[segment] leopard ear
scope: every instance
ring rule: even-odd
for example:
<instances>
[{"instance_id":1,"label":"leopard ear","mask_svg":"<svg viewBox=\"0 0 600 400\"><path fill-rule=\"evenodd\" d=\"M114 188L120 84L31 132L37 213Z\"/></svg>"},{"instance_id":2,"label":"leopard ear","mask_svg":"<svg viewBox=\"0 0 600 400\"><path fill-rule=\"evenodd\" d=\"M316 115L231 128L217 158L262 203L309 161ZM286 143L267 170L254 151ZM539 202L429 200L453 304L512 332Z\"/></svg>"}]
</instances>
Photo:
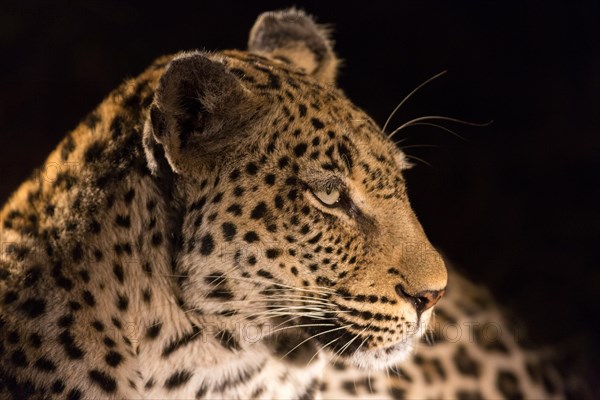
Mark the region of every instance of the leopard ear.
<instances>
[{"instance_id":1,"label":"leopard ear","mask_svg":"<svg viewBox=\"0 0 600 400\"><path fill-rule=\"evenodd\" d=\"M234 75L230 73L222 63L209 59L205 53L193 52L179 54L171 61L159 82L144 129L144 143L150 169L154 171L157 167L156 152L159 147L175 173L190 173L200 171L216 159L218 153L220 158L237 138L234 132L240 132L256 112L250 93L242 86Z\"/></svg>"},{"instance_id":2,"label":"leopard ear","mask_svg":"<svg viewBox=\"0 0 600 400\"><path fill-rule=\"evenodd\" d=\"M251 30L248 45L249 51L275 58L286 60L302 68L309 74L324 82L333 84L337 73L338 60L332 49L332 43L329 37L328 30L317 25L312 18L301 11L293 8L285 11L267 12L260 15Z\"/></svg>"}]
</instances>

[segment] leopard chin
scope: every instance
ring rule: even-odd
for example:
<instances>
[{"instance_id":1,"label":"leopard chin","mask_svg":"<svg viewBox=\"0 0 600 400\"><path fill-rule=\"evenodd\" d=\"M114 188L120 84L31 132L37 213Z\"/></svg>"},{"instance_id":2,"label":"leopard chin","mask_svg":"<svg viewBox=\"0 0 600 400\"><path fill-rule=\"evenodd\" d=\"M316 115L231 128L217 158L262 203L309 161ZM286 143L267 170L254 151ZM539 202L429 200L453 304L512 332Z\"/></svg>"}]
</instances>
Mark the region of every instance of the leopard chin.
<instances>
[{"instance_id":1,"label":"leopard chin","mask_svg":"<svg viewBox=\"0 0 600 400\"><path fill-rule=\"evenodd\" d=\"M361 369L370 370L384 370L405 361L413 354L420 337L414 335L401 342L381 348L360 350L353 353L347 358L347 362Z\"/></svg>"}]
</instances>

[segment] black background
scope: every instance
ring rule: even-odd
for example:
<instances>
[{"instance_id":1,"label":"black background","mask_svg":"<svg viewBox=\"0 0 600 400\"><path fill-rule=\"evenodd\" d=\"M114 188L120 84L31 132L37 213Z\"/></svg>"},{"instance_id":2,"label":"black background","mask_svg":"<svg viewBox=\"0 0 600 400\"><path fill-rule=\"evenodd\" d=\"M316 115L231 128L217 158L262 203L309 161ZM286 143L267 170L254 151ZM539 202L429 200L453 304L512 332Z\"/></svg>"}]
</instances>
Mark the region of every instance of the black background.
<instances>
[{"instance_id":1,"label":"black background","mask_svg":"<svg viewBox=\"0 0 600 400\"><path fill-rule=\"evenodd\" d=\"M350 98L382 125L393 108L417 85L444 69L449 72L417 93L394 118L391 127L423 115L446 115L476 122L495 121L490 127L476 128L449 123L442 124L460 133L466 141L430 127L407 128L397 135L418 166L406 174L413 205L432 242L473 278L491 286L496 296L530 322L531 334L535 340L560 342L575 337L587 354L597 354L597 321L600 311L597 295L600 282L598 247L598 157L600 153L600 6L598 2L431 2L336 1L254 2L209 1L142 3L124 1L21 2L3 4L0 14L0 198L3 202L56 145L61 137L126 77L133 77L157 56L185 49L203 48L209 50L245 47L248 32L259 12L296 5L334 26L337 53L345 61L338 82ZM432 144L440 147L411 147Z\"/></svg>"}]
</instances>

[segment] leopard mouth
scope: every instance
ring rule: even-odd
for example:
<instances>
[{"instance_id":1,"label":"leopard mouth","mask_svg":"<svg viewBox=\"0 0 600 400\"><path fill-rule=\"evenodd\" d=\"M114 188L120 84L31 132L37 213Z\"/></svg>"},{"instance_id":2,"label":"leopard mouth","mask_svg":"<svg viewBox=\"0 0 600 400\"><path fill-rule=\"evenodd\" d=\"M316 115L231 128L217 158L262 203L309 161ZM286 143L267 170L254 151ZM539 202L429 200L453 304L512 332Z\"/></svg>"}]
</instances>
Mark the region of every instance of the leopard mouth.
<instances>
[{"instance_id":1,"label":"leopard mouth","mask_svg":"<svg viewBox=\"0 0 600 400\"><path fill-rule=\"evenodd\" d=\"M430 314L416 315L417 320L413 322L405 315L394 319L392 313L389 323L382 318L376 318L362 321L351 317L340 305L341 313L338 314L332 310L330 315L324 312L313 318L310 309L298 309L295 319L287 316L272 317L270 328L265 331L267 340L265 341L281 359L290 362L297 360L299 364L314 362L318 358L329 359L334 362L348 363L362 369L381 370L405 361L413 353L416 344L426 330Z\"/></svg>"},{"instance_id":2,"label":"leopard mouth","mask_svg":"<svg viewBox=\"0 0 600 400\"><path fill-rule=\"evenodd\" d=\"M413 353L416 344L422 335L423 329L420 328L414 332L406 335L396 342L386 346L377 346L376 336L371 333L364 334L365 331L354 332L346 325L337 322L325 327L321 326L314 326L302 329L310 340L318 347L318 351L328 355L334 361L340 360L352 364L361 369L379 370L387 368L404 361ZM308 317L302 320L302 325L318 325Z\"/></svg>"}]
</instances>

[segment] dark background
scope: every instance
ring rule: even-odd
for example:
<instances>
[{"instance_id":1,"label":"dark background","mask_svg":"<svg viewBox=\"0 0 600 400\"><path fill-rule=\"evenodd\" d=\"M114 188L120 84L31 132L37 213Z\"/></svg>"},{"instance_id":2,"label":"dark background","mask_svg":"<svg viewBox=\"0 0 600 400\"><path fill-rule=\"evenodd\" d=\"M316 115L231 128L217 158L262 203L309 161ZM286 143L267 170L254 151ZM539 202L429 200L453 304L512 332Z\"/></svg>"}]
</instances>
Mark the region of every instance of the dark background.
<instances>
[{"instance_id":1,"label":"dark background","mask_svg":"<svg viewBox=\"0 0 600 400\"><path fill-rule=\"evenodd\" d=\"M417 93L393 119L392 129L414 117L426 115L447 115L477 122L495 121L490 127L478 128L443 123L466 137L464 141L432 127L408 128L397 135L409 154L427 162L406 173L413 205L431 239L462 271L492 287L495 295L529 321L533 339L560 342L572 337L589 354L597 353L597 321L600 311L597 295L600 282L598 247L598 157L600 153L600 6L598 2L468 2L298 1L294 3L265 1L255 2L208 1L145 3L125 1L22 2L0 6L0 175L0 198L2 202L57 144L60 138L126 77L135 76L157 56L183 49L203 48L209 50L245 47L247 33L259 12L295 4L335 27L336 50L345 64L339 76L339 84L353 100L381 124L404 96L426 79L445 69L449 72ZM411 147L418 145L436 145L440 147Z\"/></svg>"}]
</instances>

